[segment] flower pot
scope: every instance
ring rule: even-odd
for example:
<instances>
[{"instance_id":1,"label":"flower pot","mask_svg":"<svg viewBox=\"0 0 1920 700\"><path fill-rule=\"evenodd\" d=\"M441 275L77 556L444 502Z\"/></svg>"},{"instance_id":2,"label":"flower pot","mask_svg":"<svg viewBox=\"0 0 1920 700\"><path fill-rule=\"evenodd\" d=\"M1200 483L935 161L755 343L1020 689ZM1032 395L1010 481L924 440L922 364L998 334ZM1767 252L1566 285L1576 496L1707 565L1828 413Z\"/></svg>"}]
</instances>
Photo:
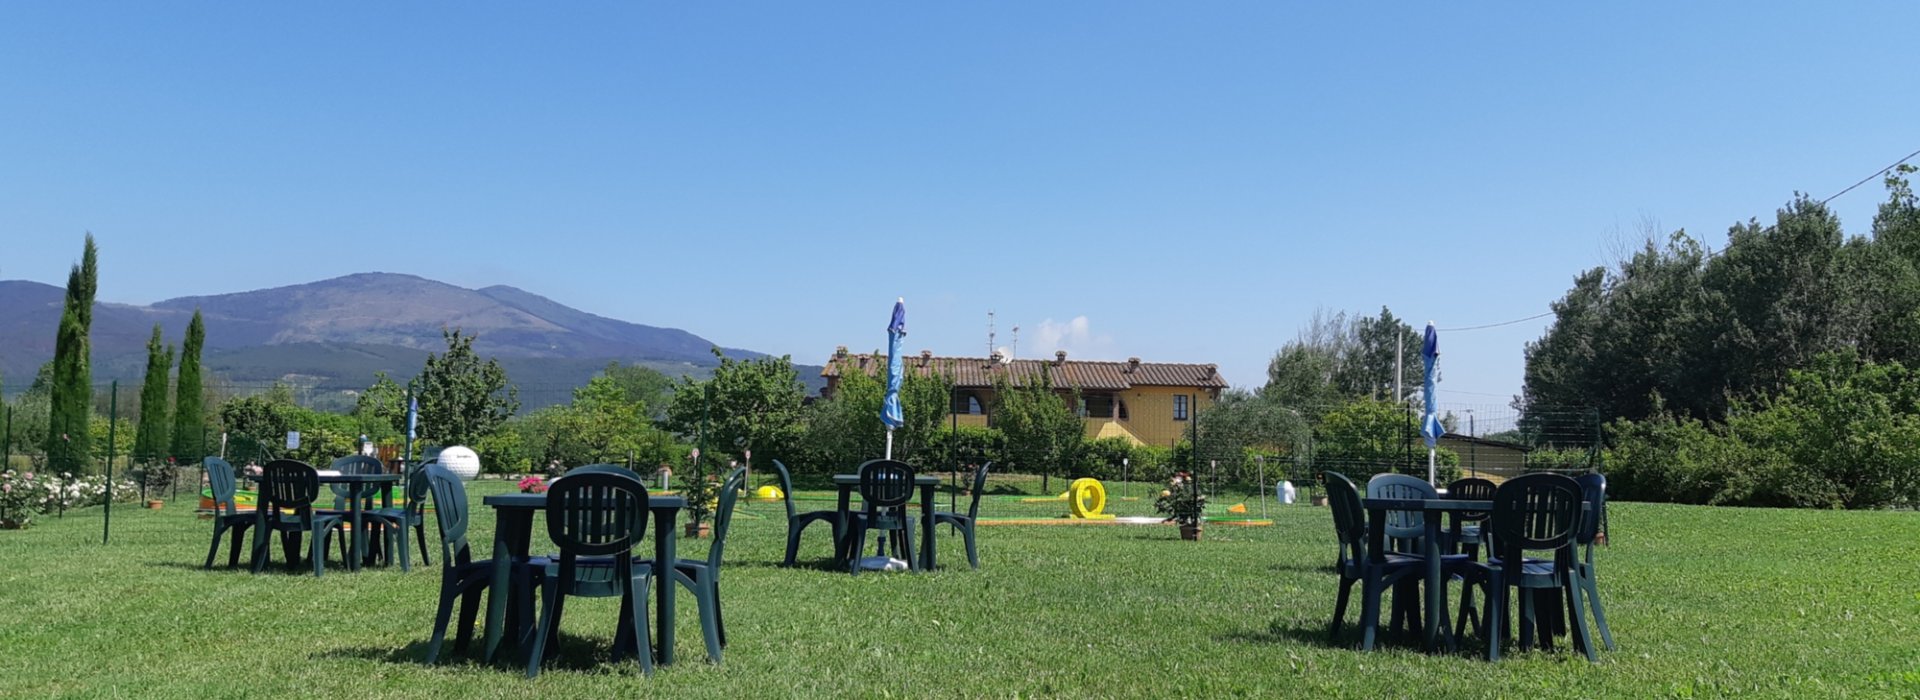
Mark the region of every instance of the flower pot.
<instances>
[{"instance_id":1,"label":"flower pot","mask_svg":"<svg viewBox=\"0 0 1920 700\"><path fill-rule=\"evenodd\" d=\"M689 522L685 526L684 535L689 538L703 538L708 537L711 533L711 524L703 522L698 524Z\"/></svg>"},{"instance_id":2,"label":"flower pot","mask_svg":"<svg viewBox=\"0 0 1920 700\"><path fill-rule=\"evenodd\" d=\"M1179 527L1180 535L1183 540L1196 541L1201 540L1202 528L1199 524L1181 524Z\"/></svg>"},{"instance_id":3,"label":"flower pot","mask_svg":"<svg viewBox=\"0 0 1920 700\"><path fill-rule=\"evenodd\" d=\"M25 529L31 521L27 518L14 519L13 518L0 518L0 530L14 530Z\"/></svg>"},{"instance_id":4,"label":"flower pot","mask_svg":"<svg viewBox=\"0 0 1920 700\"><path fill-rule=\"evenodd\" d=\"M1315 495L1311 497L1311 505L1316 507L1327 506L1327 495Z\"/></svg>"},{"instance_id":5,"label":"flower pot","mask_svg":"<svg viewBox=\"0 0 1920 700\"><path fill-rule=\"evenodd\" d=\"M164 506L164 501L160 499L150 499L145 502L146 508L156 510L160 509Z\"/></svg>"}]
</instances>

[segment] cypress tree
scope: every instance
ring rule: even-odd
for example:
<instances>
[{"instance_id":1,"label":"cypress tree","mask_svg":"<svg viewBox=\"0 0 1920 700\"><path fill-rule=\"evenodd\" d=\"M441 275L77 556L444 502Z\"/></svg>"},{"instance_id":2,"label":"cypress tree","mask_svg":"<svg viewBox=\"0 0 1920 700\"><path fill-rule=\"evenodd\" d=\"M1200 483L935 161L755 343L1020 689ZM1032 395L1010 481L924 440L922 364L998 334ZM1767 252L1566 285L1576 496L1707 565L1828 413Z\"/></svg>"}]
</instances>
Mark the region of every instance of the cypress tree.
<instances>
[{"instance_id":1,"label":"cypress tree","mask_svg":"<svg viewBox=\"0 0 1920 700\"><path fill-rule=\"evenodd\" d=\"M82 261L70 270L61 322L56 336L54 378L50 400L50 418L46 449L51 464L63 471L87 471L91 456L90 425L93 394L89 367L90 353L89 331L97 283L97 247L90 232L86 237Z\"/></svg>"},{"instance_id":2,"label":"cypress tree","mask_svg":"<svg viewBox=\"0 0 1920 700\"><path fill-rule=\"evenodd\" d=\"M187 330L180 355L180 364L175 399L172 445L172 454L182 463L190 462L197 463L203 455L197 453L203 448L204 410L201 371L201 355L204 342L204 326L201 313L197 308Z\"/></svg>"},{"instance_id":3,"label":"cypress tree","mask_svg":"<svg viewBox=\"0 0 1920 700\"><path fill-rule=\"evenodd\" d=\"M150 463L162 460L168 453L171 424L171 414L167 403L169 382L174 354L173 348L162 343L162 327L156 323L148 347L149 352L140 403L140 414L133 457L137 462Z\"/></svg>"}]
</instances>

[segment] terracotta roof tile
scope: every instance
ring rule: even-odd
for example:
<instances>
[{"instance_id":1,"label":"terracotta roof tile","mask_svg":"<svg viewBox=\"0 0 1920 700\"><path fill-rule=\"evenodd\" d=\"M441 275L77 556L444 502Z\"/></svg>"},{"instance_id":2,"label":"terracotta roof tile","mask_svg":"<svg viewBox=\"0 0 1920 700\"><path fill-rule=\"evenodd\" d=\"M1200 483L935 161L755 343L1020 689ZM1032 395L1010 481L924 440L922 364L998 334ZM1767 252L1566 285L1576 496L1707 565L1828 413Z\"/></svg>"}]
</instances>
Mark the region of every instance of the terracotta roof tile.
<instances>
[{"instance_id":1,"label":"terracotta roof tile","mask_svg":"<svg viewBox=\"0 0 1920 700\"><path fill-rule=\"evenodd\" d=\"M904 355L903 359L908 371L924 376L932 372L948 376L957 388L990 388L996 377L1005 376L1016 387L1036 380L1040 372L1048 372L1053 386L1100 390L1122 390L1135 386L1165 386L1227 388L1228 384L1212 364L1126 362L1024 359L996 362L986 358L944 357ZM826 362L821 377L836 377L851 367L876 376L887 362L884 353L837 353Z\"/></svg>"}]
</instances>

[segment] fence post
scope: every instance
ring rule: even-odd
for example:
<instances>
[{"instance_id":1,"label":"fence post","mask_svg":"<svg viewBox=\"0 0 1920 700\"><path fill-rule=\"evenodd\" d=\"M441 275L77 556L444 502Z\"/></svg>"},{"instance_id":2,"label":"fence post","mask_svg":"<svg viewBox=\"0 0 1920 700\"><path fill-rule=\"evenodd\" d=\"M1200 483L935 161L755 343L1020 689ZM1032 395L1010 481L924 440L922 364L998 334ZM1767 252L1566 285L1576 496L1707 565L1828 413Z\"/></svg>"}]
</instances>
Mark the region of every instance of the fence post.
<instances>
[{"instance_id":1,"label":"fence post","mask_svg":"<svg viewBox=\"0 0 1920 700\"><path fill-rule=\"evenodd\" d=\"M103 521L103 545L107 544L110 538L111 507L113 502L113 465L115 457L115 442L117 435L117 379L110 384L109 438L105 474L105 497Z\"/></svg>"}]
</instances>

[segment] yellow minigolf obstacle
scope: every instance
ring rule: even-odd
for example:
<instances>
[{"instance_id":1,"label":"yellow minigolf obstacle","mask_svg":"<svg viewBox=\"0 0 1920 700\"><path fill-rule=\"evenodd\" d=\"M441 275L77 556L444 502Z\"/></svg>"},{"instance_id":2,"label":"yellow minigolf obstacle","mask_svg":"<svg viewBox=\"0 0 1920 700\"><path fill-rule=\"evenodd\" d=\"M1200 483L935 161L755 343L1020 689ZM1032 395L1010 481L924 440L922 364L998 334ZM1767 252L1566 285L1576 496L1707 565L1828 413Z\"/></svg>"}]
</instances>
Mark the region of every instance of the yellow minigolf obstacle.
<instances>
[{"instance_id":1,"label":"yellow minigolf obstacle","mask_svg":"<svg viewBox=\"0 0 1920 700\"><path fill-rule=\"evenodd\" d=\"M1099 480L1091 478L1081 478L1071 482L1067 494L1069 513L1073 518L1086 519L1112 519L1115 515L1103 513L1107 498L1104 488Z\"/></svg>"}]
</instances>

